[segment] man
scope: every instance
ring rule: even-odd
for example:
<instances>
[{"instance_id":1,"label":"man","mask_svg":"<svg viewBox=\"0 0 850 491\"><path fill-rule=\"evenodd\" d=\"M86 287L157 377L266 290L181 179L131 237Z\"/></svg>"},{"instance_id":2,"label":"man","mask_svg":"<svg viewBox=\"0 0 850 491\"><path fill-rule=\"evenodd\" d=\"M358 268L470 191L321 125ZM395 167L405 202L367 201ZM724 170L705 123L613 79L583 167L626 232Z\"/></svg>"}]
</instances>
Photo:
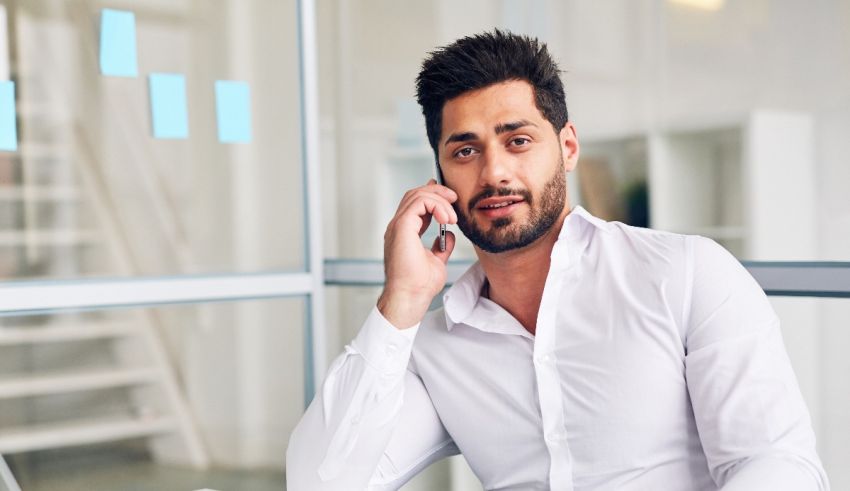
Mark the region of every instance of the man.
<instances>
[{"instance_id":1,"label":"man","mask_svg":"<svg viewBox=\"0 0 850 491\"><path fill-rule=\"evenodd\" d=\"M761 289L734 258L711 240L630 227L594 217L580 207L570 209L565 175L575 168L580 152L575 128L568 118L559 72L544 44L499 30L462 39L437 51L425 61L417 81L418 97L445 186L431 182L406 193L385 233L385 288L360 332L330 368L324 384L291 437L287 458L288 490L395 489L434 461L460 451L487 490L826 490L829 484L817 455L810 421L782 342L777 319ZM443 309L425 313L434 296L442 290L455 237L448 235L445 250L423 248L419 238L432 220L456 224L473 243L479 260L443 295Z\"/></svg>"}]
</instances>

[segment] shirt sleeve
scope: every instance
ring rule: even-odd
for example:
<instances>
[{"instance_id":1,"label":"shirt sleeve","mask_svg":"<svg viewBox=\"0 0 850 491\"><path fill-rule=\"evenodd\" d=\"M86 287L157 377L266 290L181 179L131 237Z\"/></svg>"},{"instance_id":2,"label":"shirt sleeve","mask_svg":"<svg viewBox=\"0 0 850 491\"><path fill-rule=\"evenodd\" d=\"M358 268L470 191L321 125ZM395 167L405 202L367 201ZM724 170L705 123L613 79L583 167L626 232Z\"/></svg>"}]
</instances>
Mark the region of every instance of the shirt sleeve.
<instances>
[{"instance_id":1,"label":"shirt sleeve","mask_svg":"<svg viewBox=\"0 0 850 491\"><path fill-rule=\"evenodd\" d=\"M376 490L396 489L421 470L440 458L457 453L457 449L442 424L420 378L408 368L414 339L420 325L402 330L395 328L374 308L356 337L334 361L322 386L291 435L287 450L286 467L287 489L294 491L349 490L363 489Z\"/></svg>"},{"instance_id":2,"label":"shirt sleeve","mask_svg":"<svg viewBox=\"0 0 850 491\"><path fill-rule=\"evenodd\" d=\"M783 343L778 319L761 288L738 261L717 243L701 237L688 237L689 260L692 277L691 300L686 335L686 377L697 426L712 478L724 491L757 490L829 490L829 484L816 450L810 418Z\"/></svg>"}]
</instances>

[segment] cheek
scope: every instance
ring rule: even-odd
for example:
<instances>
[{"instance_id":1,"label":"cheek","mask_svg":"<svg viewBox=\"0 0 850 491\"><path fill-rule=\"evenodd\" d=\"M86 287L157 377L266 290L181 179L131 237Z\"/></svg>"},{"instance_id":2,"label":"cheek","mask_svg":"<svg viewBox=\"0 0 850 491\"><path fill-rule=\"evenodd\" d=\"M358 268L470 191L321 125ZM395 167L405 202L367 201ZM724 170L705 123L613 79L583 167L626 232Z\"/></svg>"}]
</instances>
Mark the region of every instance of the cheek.
<instances>
[{"instance_id":1,"label":"cheek","mask_svg":"<svg viewBox=\"0 0 850 491\"><path fill-rule=\"evenodd\" d=\"M454 203L456 210L461 212L469 216L469 196L461 195L459 194L458 200Z\"/></svg>"},{"instance_id":2,"label":"cheek","mask_svg":"<svg viewBox=\"0 0 850 491\"><path fill-rule=\"evenodd\" d=\"M456 172L451 172L449 173L443 172L444 184L451 189L458 195L458 200L453 204L462 206L465 211L470 198L472 197L475 191L470 184L475 182L475 180L471 178L471 176Z\"/></svg>"}]
</instances>

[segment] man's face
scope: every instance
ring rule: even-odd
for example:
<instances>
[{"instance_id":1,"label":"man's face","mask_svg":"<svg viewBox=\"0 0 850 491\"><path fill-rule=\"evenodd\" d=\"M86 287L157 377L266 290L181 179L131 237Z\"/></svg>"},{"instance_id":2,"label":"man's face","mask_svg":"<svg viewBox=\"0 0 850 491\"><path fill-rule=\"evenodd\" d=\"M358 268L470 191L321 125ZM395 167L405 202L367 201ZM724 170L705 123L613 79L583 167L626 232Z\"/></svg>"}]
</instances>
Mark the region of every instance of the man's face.
<instances>
[{"instance_id":1,"label":"man's face","mask_svg":"<svg viewBox=\"0 0 850 491\"><path fill-rule=\"evenodd\" d=\"M439 157L445 183L459 195L454 205L460 229L476 246L485 251L495 253L524 247L534 242L543 235L567 213L565 173L573 169L578 158L578 146L573 125L569 123L557 133L535 105L533 87L525 81L508 81L466 93L445 103L443 110Z\"/></svg>"}]
</instances>

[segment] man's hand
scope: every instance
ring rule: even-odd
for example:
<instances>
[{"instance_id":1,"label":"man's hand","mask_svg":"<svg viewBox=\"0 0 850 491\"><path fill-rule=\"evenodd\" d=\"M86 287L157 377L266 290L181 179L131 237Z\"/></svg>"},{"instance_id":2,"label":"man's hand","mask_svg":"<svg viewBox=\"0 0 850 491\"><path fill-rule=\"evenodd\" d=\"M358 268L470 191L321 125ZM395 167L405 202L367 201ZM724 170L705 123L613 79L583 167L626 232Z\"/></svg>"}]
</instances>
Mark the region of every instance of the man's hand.
<instances>
[{"instance_id":1,"label":"man's hand","mask_svg":"<svg viewBox=\"0 0 850 491\"><path fill-rule=\"evenodd\" d=\"M411 327L422 320L434 296L444 287L447 277L446 264L455 244L454 233L446 232L446 251L440 252L438 236L430 249L423 247L420 239L430 224L432 217L442 224L453 224L457 222L457 216L451 205L457 198L455 192L431 179L428 184L408 191L402 199L395 215L388 225L384 238L384 261L386 280L384 289L378 301L377 306L382 315L393 325L401 329Z\"/></svg>"}]
</instances>

